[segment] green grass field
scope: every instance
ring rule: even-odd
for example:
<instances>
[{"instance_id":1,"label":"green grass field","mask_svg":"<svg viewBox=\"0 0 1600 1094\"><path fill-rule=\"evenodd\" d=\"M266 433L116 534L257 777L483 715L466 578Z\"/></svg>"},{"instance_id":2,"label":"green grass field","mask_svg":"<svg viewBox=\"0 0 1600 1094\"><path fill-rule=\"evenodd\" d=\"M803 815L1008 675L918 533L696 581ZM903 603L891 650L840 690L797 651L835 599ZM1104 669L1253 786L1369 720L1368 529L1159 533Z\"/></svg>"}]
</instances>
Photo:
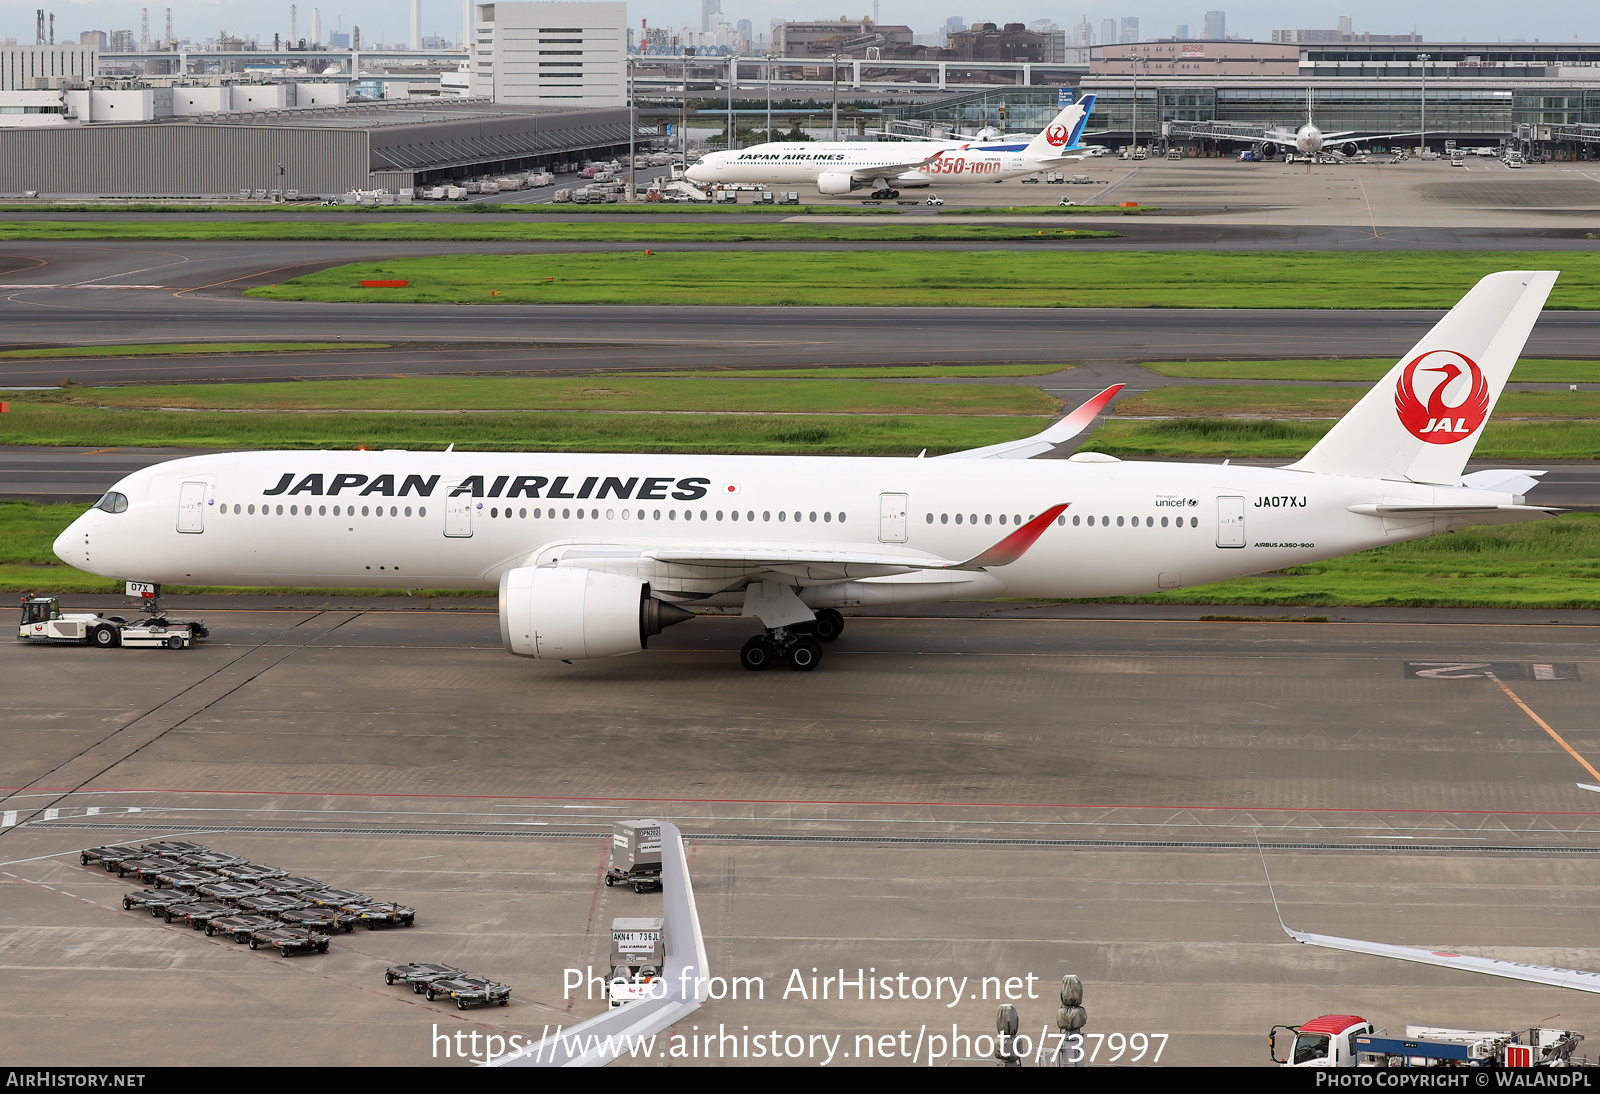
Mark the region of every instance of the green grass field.
<instances>
[{"instance_id":1,"label":"green grass field","mask_svg":"<svg viewBox=\"0 0 1600 1094\"><path fill-rule=\"evenodd\" d=\"M1051 415L1060 407L1057 401L1035 387L1023 385L889 384L853 379L745 379L733 377L674 377L615 374L606 377L556 378L447 377L186 385L151 385L64 389L19 394L14 406L165 408L220 410L508 411L573 410L678 412Z\"/></svg>"},{"instance_id":2,"label":"green grass field","mask_svg":"<svg viewBox=\"0 0 1600 1094\"><path fill-rule=\"evenodd\" d=\"M1144 367L1165 376L1194 378L1376 382L1389 372L1396 362L1389 359L1301 360L1268 361L1201 361L1185 362L1163 361L1142 363ZM1525 359L1519 362L1512 375L1513 381L1528 383L1600 383L1600 361Z\"/></svg>"},{"instance_id":3,"label":"green grass field","mask_svg":"<svg viewBox=\"0 0 1600 1094\"><path fill-rule=\"evenodd\" d=\"M1047 241L1117 237L1115 231L965 224L936 225L918 224L897 225L809 223L649 223L469 221L352 221L274 220L262 221L0 221L0 240L266 240L610 242L627 243L805 241L942 241L946 242Z\"/></svg>"},{"instance_id":4,"label":"green grass field","mask_svg":"<svg viewBox=\"0 0 1600 1094\"><path fill-rule=\"evenodd\" d=\"M1469 529L1270 574L1144 597L1118 598L1119 602L1219 604L1543 607L1600 607L1600 515L1572 514L1551 520L1491 528ZM0 592L120 592L121 584L62 565L49 550L56 535L83 511L82 506L0 501ZM209 588L168 587L171 593L222 591ZM344 595L383 591L341 590Z\"/></svg>"},{"instance_id":5,"label":"green grass field","mask_svg":"<svg viewBox=\"0 0 1600 1094\"><path fill-rule=\"evenodd\" d=\"M1369 389L1365 387L1203 386L1198 385L1160 388L1120 400L1115 413L1125 416L1227 416L1239 414L1297 418L1339 417L1349 410ZM1494 411L1495 420L1522 418L1600 418L1600 391L1564 391L1504 392L1497 401Z\"/></svg>"},{"instance_id":6,"label":"green grass field","mask_svg":"<svg viewBox=\"0 0 1600 1094\"><path fill-rule=\"evenodd\" d=\"M229 355L251 353L281 353L336 350L357 350L390 348L388 343L303 342L267 343L254 342L250 343L219 343L201 344L189 343L135 344L0 350L0 359L31 359L198 355Z\"/></svg>"},{"instance_id":7,"label":"green grass field","mask_svg":"<svg viewBox=\"0 0 1600 1094\"><path fill-rule=\"evenodd\" d=\"M248 291L247 295L284 300L372 301L448 303L555 303L798 306L802 305L1287 308L1447 308L1484 274L1537 262L1564 270L1548 304L1552 308L1587 309L1600 302L1600 253L1543 254L1456 252L1349 254L1325 252L1081 252L1067 256L1053 251L704 252L443 256L346 265ZM404 279L412 284L406 289L361 289L362 279Z\"/></svg>"},{"instance_id":8,"label":"green grass field","mask_svg":"<svg viewBox=\"0 0 1600 1094\"><path fill-rule=\"evenodd\" d=\"M1108 421L1079 447L1084 450L1102 452L1124 458L1297 458L1307 452L1331 426L1333 421L1261 420L1205 418L1179 418L1160 421ZM1600 459L1600 429L1592 422L1521 422L1491 420L1475 449L1475 457L1493 459Z\"/></svg>"},{"instance_id":9,"label":"green grass field","mask_svg":"<svg viewBox=\"0 0 1600 1094\"><path fill-rule=\"evenodd\" d=\"M614 414L550 412L354 413L327 412L245 413L220 411L172 412L131 409L102 409L16 403L0 420L0 443L89 447L154 446L267 449L380 448L442 449L451 444L464 451L542 451L875 454L914 455L925 447L933 454L996 443L1033 433L1049 422L1047 417L963 414L828 415Z\"/></svg>"}]
</instances>

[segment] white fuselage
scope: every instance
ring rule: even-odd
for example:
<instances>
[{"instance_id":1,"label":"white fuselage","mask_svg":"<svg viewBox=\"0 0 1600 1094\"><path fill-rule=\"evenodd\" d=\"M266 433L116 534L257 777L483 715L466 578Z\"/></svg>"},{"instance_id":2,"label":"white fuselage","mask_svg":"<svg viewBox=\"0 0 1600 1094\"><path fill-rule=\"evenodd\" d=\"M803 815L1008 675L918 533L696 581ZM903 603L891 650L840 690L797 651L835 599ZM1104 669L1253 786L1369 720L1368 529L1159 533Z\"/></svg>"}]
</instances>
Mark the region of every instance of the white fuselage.
<instances>
[{"instance_id":1,"label":"white fuselage","mask_svg":"<svg viewBox=\"0 0 1600 1094\"><path fill-rule=\"evenodd\" d=\"M125 512L88 511L57 538L55 552L73 567L121 579L173 584L492 589L508 569L557 561L631 575L649 582L655 595L704 607L738 605L750 571L654 561L641 552L662 547L831 549L964 559L973 557L1055 503L1070 507L1017 562L989 570L850 575L799 566L781 571L812 607L1014 596L1077 598L1151 593L1335 556L1468 524L1460 517L1387 518L1351 513L1350 505L1504 496L1460 489L1252 467L1114 462L805 457L377 452L249 452L191 457L140 470L113 487L129 499Z\"/></svg>"},{"instance_id":2,"label":"white fuselage","mask_svg":"<svg viewBox=\"0 0 1600 1094\"><path fill-rule=\"evenodd\" d=\"M1299 128L1295 135L1295 147L1303 154L1315 154L1321 150L1324 142L1322 134L1318 128L1308 123Z\"/></svg>"},{"instance_id":3,"label":"white fuselage","mask_svg":"<svg viewBox=\"0 0 1600 1094\"><path fill-rule=\"evenodd\" d=\"M1042 170L1042 162L1017 150L1000 151L940 142L804 142L763 144L749 149L711 153L686 171L687 178L704 186L725 183L764 183L775 186L815 183L820 175L830 172L848 172L862 177L881 166L884 184L905 186L985 184ZM940 154L939 159L909 171L903 166Z\"/></svg>"}]
</instances>

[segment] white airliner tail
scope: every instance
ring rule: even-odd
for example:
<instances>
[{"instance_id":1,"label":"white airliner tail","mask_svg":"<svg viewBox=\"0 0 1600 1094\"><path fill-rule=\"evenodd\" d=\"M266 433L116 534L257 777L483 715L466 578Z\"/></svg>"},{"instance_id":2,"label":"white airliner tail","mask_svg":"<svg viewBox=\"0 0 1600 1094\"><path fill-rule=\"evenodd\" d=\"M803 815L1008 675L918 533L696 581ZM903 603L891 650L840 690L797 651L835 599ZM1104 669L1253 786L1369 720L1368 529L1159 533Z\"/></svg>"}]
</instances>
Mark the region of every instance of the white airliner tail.
<instances>
[{"instance_id":1,"label":"white airliner tail","mask_svg":"<svg viewBox=\"0 0 1600 1094\"><path fill-rule=\"evenodd\" d=\"M1024 150L1024 157L1041 160L1060 157L1065 151L1079 147L1086 123L1095 101L1095 94L1086 94L1075 103L1065 108L1031 140Z\"/></svg>"},{"instance_id":2,"label":"white airliner tail","mask_svg":"<svg viewBox=\"0 0 1600 1094\"><path fill-rule=\"evenodd\" d=\"M1558 276L1556 271L1509 271L1487 275L1354 406L1293 469L1316 473L1458 486L1464 468Z\"/></svg>"}]
</instances>

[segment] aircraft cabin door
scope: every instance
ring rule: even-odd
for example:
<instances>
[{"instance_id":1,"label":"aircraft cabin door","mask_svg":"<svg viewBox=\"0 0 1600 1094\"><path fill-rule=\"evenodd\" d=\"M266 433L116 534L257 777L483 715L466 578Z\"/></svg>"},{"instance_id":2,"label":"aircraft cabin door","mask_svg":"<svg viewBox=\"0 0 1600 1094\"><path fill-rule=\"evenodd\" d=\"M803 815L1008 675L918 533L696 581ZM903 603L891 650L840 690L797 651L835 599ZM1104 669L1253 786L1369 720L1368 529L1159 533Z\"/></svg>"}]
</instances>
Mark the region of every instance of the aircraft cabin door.
<instances>
[{"instance_id":1,"label":"aircraft cabin door","mask_svg":"<svg viewBox=\"0 0 1600 1094\"><path fill-rule=\"evenodd\" d=\"M1242 548L1246 545L1245 534L1245 499L1241 497L1219 497L1217 501L1218 507L1217 544L1218 548Z\"/></svg>"},{"instance_id":2,"label":"aircraft cabin door","mask_svg":"<svg viewBox=\"0 0 1600 1094\"><path fill-rule=\"evenodd\" d=\"M204 532L204 506L208 485L202 482L186 482L181 484L178 510L177 531L181 533L198 534Z\"/></svg>"},{"instance_id":3,"label":"aircraft cabin door","mask_svg":"<svg viewBox=\"0 0 1600 1094\"><path fill-rule=\"evenodd\" d=\"M885 493L880 495L880 526L879 537L881 543L904 543L907 539L907 512L908 494Z\"/></svg>"},{"instance_id":4,"label":"aircraft cabin door","mask_svg":"<svg viewBox=\"0 0 1600 1094\"><path fill-rule=\"evenodd\" d=\"M445 523L444 536L454 538L469 538L473 535L472 526L472 512L475 499L467 494L458 496L447 496L445 500Z\"/></svg>"}]
</instances>

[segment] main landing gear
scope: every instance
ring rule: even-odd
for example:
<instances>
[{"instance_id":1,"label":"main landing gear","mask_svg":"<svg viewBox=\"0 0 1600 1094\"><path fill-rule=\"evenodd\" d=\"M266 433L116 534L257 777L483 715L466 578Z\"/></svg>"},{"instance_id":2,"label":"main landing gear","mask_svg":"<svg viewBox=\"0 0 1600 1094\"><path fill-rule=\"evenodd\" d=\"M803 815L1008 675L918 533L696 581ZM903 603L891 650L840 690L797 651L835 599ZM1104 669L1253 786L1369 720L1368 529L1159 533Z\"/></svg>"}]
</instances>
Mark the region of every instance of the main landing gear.
<instances>
[{"instance_id":1,"label":"main landing gear","mask_svg":"<svg viewBox=\"0 0 1600 1094\"><path fill-rule=\"evenodd\" d=\"M822 644L837 640L845 626L842 614L830 607L817 611L815 621L772 629L747 641L740 652L741 665L752 671L764 670L785 660L796 671L809 672L817 666L822 658Z\"/></svg>"},{"instance_id":2,"label":"main landing gear","mask_svg":"<svg viewBox=\"0 0 1600 1094\"><path fill-rule=\"evenodd\" d=\"M884 188L872 191L871 198L879 200L891 200L900 198L900 191L890 188Z\"/></svg>"}]
</instances>

